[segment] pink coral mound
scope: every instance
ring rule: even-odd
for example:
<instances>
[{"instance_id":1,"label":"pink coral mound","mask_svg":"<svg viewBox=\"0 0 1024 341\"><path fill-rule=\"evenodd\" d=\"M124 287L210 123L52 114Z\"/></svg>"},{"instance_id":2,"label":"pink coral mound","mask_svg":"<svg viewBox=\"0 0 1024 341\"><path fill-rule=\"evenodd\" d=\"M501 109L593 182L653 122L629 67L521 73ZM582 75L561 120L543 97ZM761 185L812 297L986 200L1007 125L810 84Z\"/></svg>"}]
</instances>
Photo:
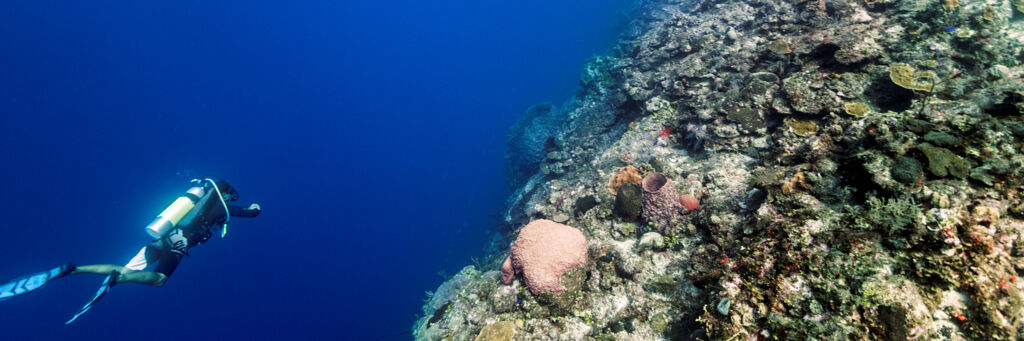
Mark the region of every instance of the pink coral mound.
<instances>
[{"instance_id":1,"label":"pink coral mound","mask_svg":"<svg viewBox=\"0 0 1024 341\"><path fill-rule=\"evenodd\" d=\"M511 254L505 261L502 267L502 281L506 284L510 284L516 273L522 273L526 285L534 295L548 291L558 294L565 290L561 282L561 275L567 271L586 262L587 254L586 240L581 231L575 228L548 220L534 220L521 229L511 248Z\"/></svg>"}]
</instances>

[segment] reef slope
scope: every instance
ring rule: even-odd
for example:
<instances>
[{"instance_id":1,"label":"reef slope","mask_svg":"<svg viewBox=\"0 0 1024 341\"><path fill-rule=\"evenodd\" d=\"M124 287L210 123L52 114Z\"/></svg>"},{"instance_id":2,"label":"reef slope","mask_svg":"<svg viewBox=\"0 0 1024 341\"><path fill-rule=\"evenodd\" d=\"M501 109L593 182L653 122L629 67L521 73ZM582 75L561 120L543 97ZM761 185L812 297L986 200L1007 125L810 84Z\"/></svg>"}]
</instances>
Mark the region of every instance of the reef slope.
<instances>
[{"instance_id":1,"label":"reef slope","mask_svg":"<svg viewBox=\"0 0 1024 341\"><path fill-rule=\"evenodd\" d=\"M765 340L835 339L840 340L1003 340L1024 339L1024 207L1024 154L1024 12L1022 0L957 1L833 0L663 1L638 2L634 22L610 55L592 58L583 73L579 95L559 108L532 109L529 124L518 124L509 139L521 146L509 151L517 187L508 202L506 233L483 262L463 269L430 295L412 331L418 340L659 340L664 339ZM505 286L500 269L519 228L536 219L547 219L580 229L587 239L587 262L562 275L563 292L532 294L518 277ZM638 177L661 173L672 192L643 191ZM671 203L664 195L693 195L682 202L693 211Z\"/></svg>"}]
</instances>

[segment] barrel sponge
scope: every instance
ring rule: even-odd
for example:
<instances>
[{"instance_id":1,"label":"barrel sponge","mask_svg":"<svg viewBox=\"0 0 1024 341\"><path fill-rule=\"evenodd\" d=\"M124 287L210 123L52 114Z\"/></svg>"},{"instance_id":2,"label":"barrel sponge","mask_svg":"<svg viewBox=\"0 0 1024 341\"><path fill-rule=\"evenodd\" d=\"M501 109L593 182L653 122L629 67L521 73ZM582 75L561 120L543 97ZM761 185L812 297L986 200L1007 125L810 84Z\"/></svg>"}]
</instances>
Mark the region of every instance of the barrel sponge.
<instances>
[{"instance_id":1,"label":"barrel sponge","mask_svg":"<svg viewBox=\"0 0 1024 341\"><path fill-rule=\"evenodd\" d=\"M660 232L664 233L681 221L683 208L673 184L666 176L660 173L651 173L643 178L641 186L643 190L643 196L640 215L643 221L654 225L654 228Z\"/></svg>"},{"instance_id":2,"label":"barrel sponge","mask_svg":"<svg viewBox=\"0 0 1024 341\"><path fill-rule=\"evenodd\" d=\"M582 232L575 228L548 220L542 219L533 221L521 229L511 248L511 254L502 266L502 281L507 284L511 283L516 273L523 274L525 284L534 295L549 291L559 294L565 290L561 282L561 276L572 268L585 264L587 257L587 251L586 240Z\"/></svg>"}]
</instances>

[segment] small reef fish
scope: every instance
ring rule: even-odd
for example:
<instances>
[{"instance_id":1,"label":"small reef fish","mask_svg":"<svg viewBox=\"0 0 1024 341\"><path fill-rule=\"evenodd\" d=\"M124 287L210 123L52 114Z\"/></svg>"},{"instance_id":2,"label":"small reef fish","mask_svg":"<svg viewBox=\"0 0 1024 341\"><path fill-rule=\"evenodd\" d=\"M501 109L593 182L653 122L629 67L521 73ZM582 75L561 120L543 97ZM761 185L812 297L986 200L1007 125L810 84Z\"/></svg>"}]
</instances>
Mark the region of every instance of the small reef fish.
<instances>
[{"instance_id":1,"label":"small reef fish","mask_svg":"<svg viewBox=\"0 0 1024 341\"><path fill-rule=\"evenodd\" d=\"M956 27L943 27L943 31L944 29L947 33L951 33L959 29Z\"/></svg>"}]
</instances>

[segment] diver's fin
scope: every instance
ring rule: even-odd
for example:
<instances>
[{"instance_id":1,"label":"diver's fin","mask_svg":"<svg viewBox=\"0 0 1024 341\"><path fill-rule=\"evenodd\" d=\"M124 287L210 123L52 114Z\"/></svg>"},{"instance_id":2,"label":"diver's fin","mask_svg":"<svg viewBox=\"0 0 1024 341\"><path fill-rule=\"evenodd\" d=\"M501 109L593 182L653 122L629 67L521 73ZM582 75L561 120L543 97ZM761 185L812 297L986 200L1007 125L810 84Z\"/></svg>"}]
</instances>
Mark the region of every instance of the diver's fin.
<instances>
[{"instance_id":1,"label":"diver's fin","mask_svg":"<svg viewBox=\"0 0 1024 341\"><path fill-rule=\"evenodd\" d=\"M85 313L106 294L113 285L116 284L116 280L121 274L117 271L112 271L105 279L92 299L82 307L80 309L72 318L65 323L67 325L73 322L78 318Z\"/></svg>"},{"instance_id":2,"label":"diver's fin","mask_svg":"<svg viewBox=\"0 0 1024 341\"><path fill-rule=\"evenodd\" d=\"M32 292L40 288L51 280L65 276L71 273L75 268L74 264L68 263L50 270L21 277L5 284L0 285L0 301Z\"/></svg>"}]
</instances>

